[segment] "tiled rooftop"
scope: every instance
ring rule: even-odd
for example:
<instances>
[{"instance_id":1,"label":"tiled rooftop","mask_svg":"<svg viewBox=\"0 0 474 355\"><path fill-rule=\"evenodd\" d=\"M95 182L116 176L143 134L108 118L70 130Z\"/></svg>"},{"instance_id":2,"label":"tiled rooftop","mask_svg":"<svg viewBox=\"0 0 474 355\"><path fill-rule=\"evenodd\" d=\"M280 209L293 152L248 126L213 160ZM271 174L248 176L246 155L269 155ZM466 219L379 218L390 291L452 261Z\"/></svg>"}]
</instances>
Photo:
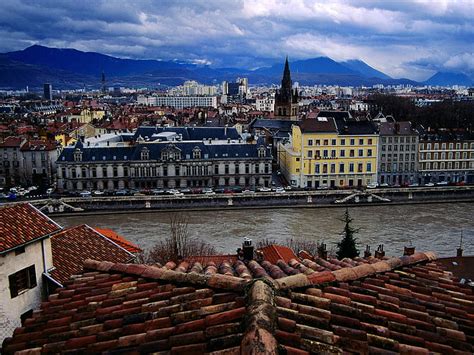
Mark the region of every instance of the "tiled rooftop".
<instances>
[{"instance_id":1,"label":"tiled rooftop","mask_svg":"<svg viewBox=\"0 0 474 355\"><path fill-rule=\"evenodd\" d=\"M50 297L24 326L16 330L12 339L5 341L3 350L7 354L23 350L28 353L73 351L82 353L109 351L130 353L149 352L235 354L240 353L280 353L297 354L320 353L402 353L421 354L433 352L459 354L472 354L474 341L474 297L472 289L464 285L438 265L433 253L417 253L408 257L338 261L321 259L272 263L268 261L242 261L201 264L197 262L168 263L162 267L86 260L84 272L65 283L65 288Z\"/></svg>"},{"instance_id":2,"label":"tiled rooftop","mask_svg":"<svg viewBox=\"0 0 474 355\"><path fill-rule=\"evenodd\" d=\"M52 220L28 203L6 206L0 208L0 255L15 248L61 230L61 227Z\"/></svg>"},{"instance_id":3,"label":"tiled rooftop","mask_svg":"<svg viewBox=\"0 0 474 355\"><path fill-rule=\"evenodd\" d=\"M135 244L129 241L112 230L111 229L99 228L95 227L94 229L101 234L114 242L131 253L140 253L142 250Z\"/></svg>"},{"instance_id":4,"label":"tiled rooftop","mask_svg":"<svg viewBox=\"0 0 474 355\"><path fill-rule=\"evenodd\" d=\"M82 271L84 261L89 258L113 262L130 262L134 259L134 255L115 242L102 235L92 228L86 225L80 225L63 230L51 238L51 242L53 261L55 268L51 273L53 279L62 284L69 279L73 275Z\"/></svg>"}]
</instances>

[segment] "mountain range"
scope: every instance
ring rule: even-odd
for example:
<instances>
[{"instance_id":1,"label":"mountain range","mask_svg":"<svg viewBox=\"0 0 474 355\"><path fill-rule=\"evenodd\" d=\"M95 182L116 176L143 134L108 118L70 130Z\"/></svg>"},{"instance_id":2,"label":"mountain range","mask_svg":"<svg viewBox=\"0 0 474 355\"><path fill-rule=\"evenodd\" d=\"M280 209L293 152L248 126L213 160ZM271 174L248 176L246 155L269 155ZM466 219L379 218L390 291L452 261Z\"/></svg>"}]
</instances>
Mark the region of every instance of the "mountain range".
<instances>
[{"instance_id":1,"label":"mountain range","mask_svg":"<svg viewBox=\"0 0 474 355\"><path fill-rule=\"evenodd\" d=\"M107 86L115 86L156 87L160 85L180 85L186 80L195 80L202 83L219 83L224 80L233 81L238 77L248 77L251 84L276 84L280 82L283 69L283 61L274 65L253 70L237 68L216 68L178 61L144 60L124 59L93 52L84 52L73 49L51 48L38 45L34 45L22 50L0 54L0 88L42 87L43 83L51 83L54 88L99 88L101 84L101 73L105 73ZM399 84L420 84L408 79L395 79L377 70L360 60L353 60L338 62L326 57L318 57L310 59L291 61L290 66L293 80L303 85L328 84L350 86L370 86L376 84L394 85ZM424 83L432 85L472 85L472 80L464 74L450 73L438 73Z\"/></svg>"}]
</instances>

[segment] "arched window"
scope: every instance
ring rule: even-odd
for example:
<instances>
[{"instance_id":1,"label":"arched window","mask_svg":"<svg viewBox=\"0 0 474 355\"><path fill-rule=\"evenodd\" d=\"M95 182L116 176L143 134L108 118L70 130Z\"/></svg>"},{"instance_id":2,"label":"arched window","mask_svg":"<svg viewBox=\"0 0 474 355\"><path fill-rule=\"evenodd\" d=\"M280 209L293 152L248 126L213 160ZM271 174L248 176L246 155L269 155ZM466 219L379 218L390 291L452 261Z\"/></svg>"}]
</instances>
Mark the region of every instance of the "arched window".
<instances>
[{"instance_id":1,"label":"arched window","mask_svg":"<svg viewBox=\"0 0 474 355\"><path fill-rule=\"evenodd\" d=\"M261 158L265 157L266 155L266 148L264 146L260 146L258 149L258 157Z\"/></svg>"},{"instance_id":2,"label":"arched window","mask_svg":"<svg viewBox=\"0 0 474 355\"><path fill-rule=\"evenodd\" d=\"M193 159L201 159L201 150L200 148L196 146L193 150Z\"/></svg>"},{"instance_id":3,"label":"arched window","mask_svg":"<svg viewBox=\"0 0 474 355\"><path fill-rule=\"evenodd\" d=\"M82 152L78 147L76 150L75 148L74 157L74 161L82 161Z\"/></svg>"},{"instance_id":4,"label":"arched window","mask_svg":"<svg viewBox=\"0 0 474 355\"><path fill-rule=\"evenodd\" d=\"M149 152L148 148L144 147L141 151L141 160L149 160Z\"/></svg>"}]
</instances>

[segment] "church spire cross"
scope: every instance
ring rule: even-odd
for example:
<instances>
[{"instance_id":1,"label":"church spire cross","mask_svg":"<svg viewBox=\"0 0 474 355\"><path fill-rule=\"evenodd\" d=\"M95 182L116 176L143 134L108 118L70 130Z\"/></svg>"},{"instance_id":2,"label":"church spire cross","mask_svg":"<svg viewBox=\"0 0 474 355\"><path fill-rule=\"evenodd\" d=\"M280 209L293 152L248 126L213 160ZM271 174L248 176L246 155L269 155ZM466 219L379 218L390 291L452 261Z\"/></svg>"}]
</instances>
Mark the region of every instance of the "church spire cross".
<instances>
[{"instance_id":1,"label":"church spire cross","mask_svg":"<svg viewBox=\"0 0 474 355\"><path fill-rule=\"evenodd\" d=\"M290 89L290 91L292 86L291 79L290 71L289 67L288 56L286 56L285 64L282 81L282 89Z\"/></svg>"}]
</instances>

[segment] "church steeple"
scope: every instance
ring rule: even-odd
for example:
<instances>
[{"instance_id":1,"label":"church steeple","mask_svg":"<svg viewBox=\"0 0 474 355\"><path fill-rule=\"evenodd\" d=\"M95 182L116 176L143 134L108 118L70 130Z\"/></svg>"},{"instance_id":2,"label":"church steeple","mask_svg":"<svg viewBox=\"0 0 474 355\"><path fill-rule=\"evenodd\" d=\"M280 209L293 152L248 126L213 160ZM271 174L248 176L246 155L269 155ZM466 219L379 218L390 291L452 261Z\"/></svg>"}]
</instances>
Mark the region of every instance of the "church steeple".
<instances>
[{"instance_id":1,"label":"church steeple","mask_svg":"<svg viewBox=\"0 0 474 355\"><path fill-rule=\"evenodd\" d=\"M286 56L285 64L284 69L282 81L282 89L291 90L292 85L291 80L290 70L289 67L288 56Z\"/></svg>"},{"instance_id":2,"label":"church steeple","mask_svg":"<svg viewBox=\"0 0 474 355\"><path fill-rule=\"evenodd\" d=\"M275 98L274 117L280 119L286 119L297 120L298 114L298 94L297 89L292 89L292 84L289 65L288 56L286 56L281 87L275 94Z\"/></svg>"}]
</instances>

